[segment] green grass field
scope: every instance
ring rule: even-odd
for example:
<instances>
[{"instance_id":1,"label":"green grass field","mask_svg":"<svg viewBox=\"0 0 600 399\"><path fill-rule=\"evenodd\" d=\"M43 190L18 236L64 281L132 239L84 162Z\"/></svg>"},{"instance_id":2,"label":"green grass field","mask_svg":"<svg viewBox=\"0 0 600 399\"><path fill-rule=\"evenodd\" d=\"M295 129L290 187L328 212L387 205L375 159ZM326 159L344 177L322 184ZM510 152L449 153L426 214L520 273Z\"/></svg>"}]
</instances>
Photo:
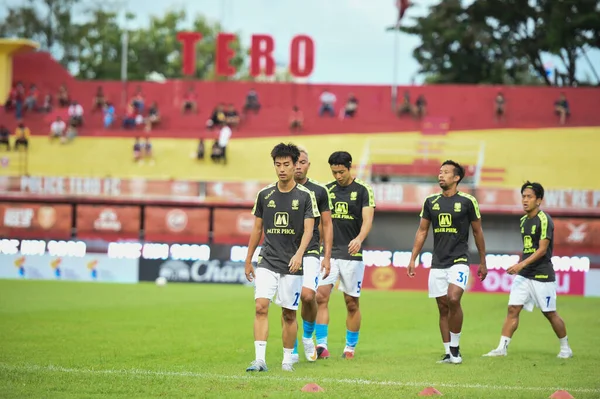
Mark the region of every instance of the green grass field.
<instances>
[{"instance_id":1,"label":"green grass field","mask_svg":"<svg viewBox=\"0 0 600 399\"><path fill-rule=\"evenodd\" d=\"M5 280L0 282L0 398L49 398L254 397L262 398L283 397L418 397L418 391L433 385L448 398L547 398L558 388L566 389L576 398L600 398L598 370L600 363L600 299L560 297L559 310L565 319L575 357L568 360L557 359L558 342L546 320L537 312L524 314L507 358L484 358L480 356L498 344L500 327L505 314L507 296L467 294L463 302L466 320L461 341L464 363L460 365L435 364L443 350L438 331L435 305L424 293L364 291L362 299L363 323L355 360L340 359L345 337L343 299L338 291L332 297L329 345L333 358L312 363L302 360L294 373L285 373L279 369L282 357L280 309L272 305L270 317L271 327L267 353L268 373L247 375L245 368L254 357L252 326L253 316L253 293L250 287L170 284L162 288L151 284L125 285ZM303 393L300 389L309 382L316 382L326 390L321 393Z\"/></svg>"}]
</instances>

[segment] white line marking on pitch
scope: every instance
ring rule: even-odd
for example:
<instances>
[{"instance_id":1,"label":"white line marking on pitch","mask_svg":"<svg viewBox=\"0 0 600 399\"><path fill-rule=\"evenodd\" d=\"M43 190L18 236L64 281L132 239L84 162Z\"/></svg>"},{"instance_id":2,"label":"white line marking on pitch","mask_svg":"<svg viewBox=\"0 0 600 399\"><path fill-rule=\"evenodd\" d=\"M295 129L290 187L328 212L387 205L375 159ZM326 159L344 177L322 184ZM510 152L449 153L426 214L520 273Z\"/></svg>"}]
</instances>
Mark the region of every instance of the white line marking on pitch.
<instances>
[{"instance_id":1,"label":"white line marking on pitch","mask_svg":"<svg viewBox=\"0 0 600 399\"><path fill-rule=\"evenodd\" d=\"M50 365L46 366L32 365L11 365L0 363L0 370L34 372L55 372L73 374L91 374L147 376L182 377L190 377L208 379L254 381L258 379L285 382L315 382L338 384L419 387L425 387L429 386L450 388L475 389L505 391L553 391L564 389L571 392L588 393L600 393L600 388L577 388L555 387L516 386L475 384L461 384L403 381L389 381L358 379L342 379L311 377L287 377L260 373L259 375L253 374L228 375L193 372L159 371L136 369L79 369Z\"/></svg>"}]
</instances>

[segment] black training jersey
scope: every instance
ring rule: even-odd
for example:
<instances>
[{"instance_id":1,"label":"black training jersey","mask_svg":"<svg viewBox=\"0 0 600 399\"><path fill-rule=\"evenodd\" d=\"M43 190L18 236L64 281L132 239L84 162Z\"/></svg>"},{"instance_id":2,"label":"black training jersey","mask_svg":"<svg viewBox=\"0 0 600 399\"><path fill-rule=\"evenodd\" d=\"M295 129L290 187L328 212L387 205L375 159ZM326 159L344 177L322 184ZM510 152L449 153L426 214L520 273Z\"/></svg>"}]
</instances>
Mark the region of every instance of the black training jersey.
<instances>
[{"instance_id":1,"label":"black training jersey","mask_svg":"<svg viewBox=\"0 0 600 399\"><path fill-rule=\"evenodd\" d=\"M453 197L446 197L441 194L434 194L425 199L420 217L430 221L434 235L434 246L432 263L431 268L443 269L448 268L456 264L469 264L468 253L468 243L470 223L481 218L477 200L469 194L458 192Z\"/></svg>"},{"instance_id":2,"label":"black training jersey","mask_svg":"<svg viewBox=\"0 0 600 399\"><path fill-rule=\"evenodd\" d=\"M331 201L329 198L328 192L326 187L309 178L303 186L309 189L314 194L319 212L320 213L331 211L332 207ZM319 230L320 217L315 220L315 226L312 239L307 249L305 256L320 257L320 244L321 240Z\"/></svg>"},{"instance_id":3,"label":"black training jersey","mask_svg":"<svg viewBox=\"0 0 600 399\"><path fill-rule=\"evenodd\" d=\"M333 239L332 258L336 259L355 260L362 260L362 247L357 254L351 255L348 252L348 244L359 235L362 225L362 209L366 207L376 208L373 191L371 187L357 178L349 185L344 187L335 182L327 183L327 187L332 204L332 216L334 236Z\"/></svg>"},{"instance_id":4,"label":"black training jersey","mask_svg":"<svg viewBox=\"0 0 600 399\"><path fill-rule=\"evenodd\" d=\"M252 213L263 220L263 228L265 239L258 260L258 267L263 267L280 274L289 274L289 262L299 248L304 230L304 220L308 218L316 218L320 216L314 194L303 186L297 184L290 192L284 193L279 191L276 183L266 187L258 193ZM303 275L302 268L294 274Z\"/></svg>"},{"instance_id":5,"label":"black training jersey","mask_svg":"<svg viewBox=\"0 0 600 399\"><path fill-rule=\"evenodd\" d=\"M555 281L555 274L552 262L554 225L550 215L540 210L537 215L530 219L526 215L522 217L520 223L523 242L523 255L522 259L524 260L531 256L539 247L540 240L549 240L549 244L546 253L542 258L522 269L519 273L521 276L538 281L549 282Z\"/></svg>"}]
</instances>

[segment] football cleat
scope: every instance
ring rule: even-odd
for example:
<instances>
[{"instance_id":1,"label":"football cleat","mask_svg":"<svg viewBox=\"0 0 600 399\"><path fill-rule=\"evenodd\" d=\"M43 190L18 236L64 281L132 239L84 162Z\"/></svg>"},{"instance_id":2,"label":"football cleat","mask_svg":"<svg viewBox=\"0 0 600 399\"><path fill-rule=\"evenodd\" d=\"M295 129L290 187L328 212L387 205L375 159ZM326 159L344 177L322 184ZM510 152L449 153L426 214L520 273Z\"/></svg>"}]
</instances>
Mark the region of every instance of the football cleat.
<instances>
[{"instance_id":1,"label":"football cleat","mask_svg":"<svg viewBox=\"0 0 600 399\"><path fill-rule=\"evenodd\" d=\"M306 339L302 339L304 350L306 358L309 362L313 362L317 360L318 356L318 352L316 347L312 338Z\"/></svg>"},{"instance_id":2,"label":"football cleat","mask_svg":"<svg viewBox=\"0 0 600 399\"><path fill-rule=\"evenodd\" d=\"M282 370L284 371L293 372L294 370L293 364L291 363L282 363Z\"/></svg>"},{"instance_id":3,"label":"football cleat","mask_svg":"<svg viewBox=\"0 0 600 399\"><path fill-rule=\"evenodd\" d=\"M318 359L328 359L330 356L330 354L326 346L317 346L317 351Z\"/></svg>"},{"instance_id":4,"label":"football cleat","mask_svg":"<svg viewBox=\"0 0 600 399\"><path fill-rule=\"evenodd\" d=\"M248 372L262 372L269 371L265 362L261 360L254 360L246 370Z\"/></svg>"},{"instance_id":5,"label":"football cleat","mask_svg":"<svg viewBox=\"0 0 600 399\"><path fill-rule=\"evenodd\" d=\"M557 358L564 359L572 358L573 356L573 351L569 348L567 349L561 349L558 355L557 354Z\"/></svg>"},{"instance_id":6,"label":"football cleat","mask_svg":"<svg viewBox=\"0 0 600 399\"><path fill-rule=\"evenodd\" d=\"M442 356L441 360L438 360L437 363L450 363L450 354L446 354Z\"/></svg>"},{"instance_id":7,"label":"football cleat","mask_svg":"<svg viewBox=\"0 0 600 399\"><path fill-rule=\"evenodd\" d=\"M494 349L488 353L483 355L485 357L500 357L507 356L507 350L505 349Z\"/></svg>"}]
</instances>

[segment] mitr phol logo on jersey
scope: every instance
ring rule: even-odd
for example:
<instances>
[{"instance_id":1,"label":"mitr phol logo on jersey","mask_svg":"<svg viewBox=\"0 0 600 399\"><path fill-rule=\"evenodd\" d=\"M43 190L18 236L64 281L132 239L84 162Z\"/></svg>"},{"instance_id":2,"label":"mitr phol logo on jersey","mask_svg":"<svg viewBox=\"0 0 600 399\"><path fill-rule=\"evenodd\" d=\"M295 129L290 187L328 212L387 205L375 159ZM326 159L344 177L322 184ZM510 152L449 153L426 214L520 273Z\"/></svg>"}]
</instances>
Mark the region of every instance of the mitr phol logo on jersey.
<instances>
[{"instance_id":1,"label":"mitr phol logo on jersey","mask_svg":"<svg viewBox=\"0 0 600 399\"><path fill-rule=\"evenodd\" d=\"M457 233L457 229L452 227L452 215L448 213L440 213L438 216L438 223L439 227L434 229L435 234L436 233Z\"/></svg>"},{"instance_id":2,"label":"mitr phol logo on jersey","mask_svg":"<svg viewBox=\"0 0 600 399\"><path fill-rule=\"evenodd\" d=\"M274 228L267 229L267 234L295 234L295 230L293 228L289 228L289 213L285 212L276 212L274 216L274 220L273 222Z\"/></svg>"}]
</instances>

